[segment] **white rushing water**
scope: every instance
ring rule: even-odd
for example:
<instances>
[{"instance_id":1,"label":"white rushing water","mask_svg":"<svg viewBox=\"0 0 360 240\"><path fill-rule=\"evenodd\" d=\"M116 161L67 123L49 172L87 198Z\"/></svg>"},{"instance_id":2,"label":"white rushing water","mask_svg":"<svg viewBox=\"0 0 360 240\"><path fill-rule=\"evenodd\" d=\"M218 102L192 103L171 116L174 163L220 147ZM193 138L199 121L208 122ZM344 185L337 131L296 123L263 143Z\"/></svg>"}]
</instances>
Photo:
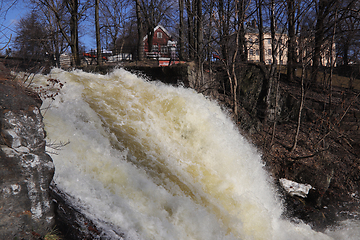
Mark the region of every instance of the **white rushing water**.
<instances>
[{"instance_id":1,"label":"white rushing water","mask_svg":"<svg viewBox=\"0 0 360 240\"><path fill-rule=\"evenodd\" d=\"M287 220L281 219L282 207L257 150L242 137L228 116L222 111L218 105L192 90L153 82L148 82L122 69L116 70L107 76L79 71L67 72L55 68L48 76L37 75L37 83L45 83L48 78L58 79L66 84L54 101L44 101L44 107L51 103L51 107L43 111L48 142L71 142L52 155L56 169L54 180L60 188L75 197L77 204L81 205L88 216L92 219L110 223L124 232L126 239L199 239L203 240L236 239L332 239L341 239L346 233L328 231L327 235L313 231L305 224L294 224ZM48 147L48 151L55 151ZM345 232L347 228L340 228Z\"/></svg>"}]
</instances>

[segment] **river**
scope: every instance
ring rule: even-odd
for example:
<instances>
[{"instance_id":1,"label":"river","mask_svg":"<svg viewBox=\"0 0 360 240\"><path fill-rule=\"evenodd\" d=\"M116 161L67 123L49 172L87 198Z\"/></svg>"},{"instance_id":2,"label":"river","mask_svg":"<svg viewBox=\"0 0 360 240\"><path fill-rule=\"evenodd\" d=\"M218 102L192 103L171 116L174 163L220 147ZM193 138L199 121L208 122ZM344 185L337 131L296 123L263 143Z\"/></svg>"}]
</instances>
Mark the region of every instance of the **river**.
<instances>
[{"instance_id":1,"label":"river","mask_svg":"<svg viewBox=\"0 0 360 240\"><path fill-rule=\"evenodd\" d=\"M48 76L37 75L35 79L36 84L46 84L46 80L51 78L60 80L64 85L59 95L53 101L50 97L43 102L43 113L48 145L47 151L51 153L56 169L54 179L59 188L74 197L74 204L82 208L85 214L93 220L108 223L124 232L125 239L202 239L272 239L276 240L301 239L358 239L360 231L357 222L344 222L342 226L322 233L314 231L307 225L282 218L283 206L272 180L264 169L260 153L239 132L225 110L221 109L218 104L191 89L170 86L159 82L150 82L120 68L107 75L87 73L78 70L70 72L54 69Z\"/></svg>"}]
</instances>

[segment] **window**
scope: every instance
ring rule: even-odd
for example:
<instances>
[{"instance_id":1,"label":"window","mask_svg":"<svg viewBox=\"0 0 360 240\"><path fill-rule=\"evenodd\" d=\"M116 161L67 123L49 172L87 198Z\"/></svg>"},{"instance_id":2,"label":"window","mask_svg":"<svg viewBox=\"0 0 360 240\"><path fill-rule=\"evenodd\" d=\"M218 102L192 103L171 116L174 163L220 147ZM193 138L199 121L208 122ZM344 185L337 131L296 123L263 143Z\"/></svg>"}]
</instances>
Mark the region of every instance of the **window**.
<instances>
[{"instance_id":1,"label":"window","mask_svg":"<svg viewBox=\"0 0 360 240\"><path fill-rule=\"evenodd\" d=\"M161 53L165 54L168 53L168 47L164 45L162 45L160 49Z\"/></svg>"},{"instance_id":2,"label":"window","mask_svg":"<svg viewBox=\"0 0 360 240\"><path fill-rule=\"evenodd\" d=\"M253 56L254 54L254 50L253 49L249 49L249 55Z\"/></svg>"},{"instance_id":3,"label":"window","mask_svg":"<svg viewBox=\"0 0 360 240\"><path fill-rule=\"evenodd\" d=\"M158 49L158 45L153 45L151 51L154 52L158 52L159 48Z\"/></svg>"},{"instance_id":4,"label":"window","mask_svg":"<svg viewBox=\"0 0 360 240\"><path fill-rule=\"evenodd\" d=\"M256 50L256 54L258 57L259 54L259 50Z\"/></svg>"},{"instance_id":5,"label":"window","mask_svg":"<svg viewBox=\"0 0 360 240\"><path fill-rule=\"evenodd\" d=\"M267 39L267 42L270 46L271 42L271 39Z\"/></svg>"},{"instance_id":6,"label":"window","mask_svg":"<svg viewBox=\"0 0 360 240\"><path fill-rule=\"evenodd\" d=\"M158 39L162 38L162 32L157 32L157 38L160 38Z\"/></svg>"},{"instance_id":7,"label":"window","mask_svg":"<svg viewBox=\"0 0 360 240\"><path fill-rule=\"evenodd\" d=\"M268 55L271 55L272 53L271 49L268 49Z\"/></svg>"}]
</instances>

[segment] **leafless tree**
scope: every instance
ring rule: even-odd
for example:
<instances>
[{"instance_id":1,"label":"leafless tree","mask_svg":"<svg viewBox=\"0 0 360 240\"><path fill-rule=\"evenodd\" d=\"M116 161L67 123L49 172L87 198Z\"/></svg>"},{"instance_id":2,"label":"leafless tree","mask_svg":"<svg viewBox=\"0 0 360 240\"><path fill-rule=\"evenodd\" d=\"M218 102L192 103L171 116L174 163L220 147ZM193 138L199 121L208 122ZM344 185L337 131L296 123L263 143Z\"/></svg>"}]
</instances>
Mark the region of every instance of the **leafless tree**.
<instances>
[{"instance_id":1,"label":"leafless tree","mask_svg":"<svg viewBox=\"0 0 360 240\"><path fill-rule=\"evenodd\" d=\"M133 5L131 1L127 0L123 1L113 0L108 1L102 0L100 2L100 24L101 32L103 37L102 42L108 49L114 48L119 37L126 35L128 30L126 27L129 21L132 21L132 15L135 15L128 9L131 9Z\"/></svg>"},{"instance_id":2,"label":"leafless tree","mask_svg":"<svg viewBox=\"0 0 360 240\"><path fill-rule=\"evenodd\" d=\"M79 25L81 18L85 17L85 11L91 6L89 1L81 3L79 0L68 0L64 1L58 0L40 0L38 1L33 1L34 4L40 6L45 6L50 11L54 14L56 21L57 26L58 26L61 33L66 40L70 47L73 56L74 66L80 66L79 36Z\"/></svg>"},{"instance_id":3,"label":"leafless tree","mask_svg":"<svg viewBox=\"0 0 360 240\"><path fill-rule=\"evenodd\" d=\"M43 22L41 22L41 18L38 16L36 12L31 12L30 14L21 19L17 25L18 33L16 37L14 42L15 54L20 57L27 59L42 59L46 58L46 53L47 55L51 43L48 37L48 33L44 27L43 29Z\"/></svg>"},{"instance_id":4,"label":"leafless tree","mask_svg":"<svg viewBox=\"0 0 360 240\"><path fill-rule=\"evenodd\" d=\"M194 9L196 5L194 5L195 1L187 0L185 0L186 9L187 15L188 41L188 50L189 54L188 55L189 60L194 60L195 56L195 51L196 53L195 46L195 35L194 37L196 27L195 23L195 19L196 13L195 9Z\"/></svg>"},{"instance_id":5,"label":"leafless tree","mask_svg":"<svg viewBox=\"0 0 360 240\"><path fill-rule=\"evenodd\" d=\"M68 47L66 40L61 33L56 18L48 8L40 8L39 10L38 8L38 13L42 15L43 21L43 28L46 29L49 38L51 42L51 46L49 50L48 51L50 55L54 56L55 66L60 67L60 55L65 52Z\"/></svg>"},{"instance_id":6,"label":"leafless tree","mask_svg":"<svg viewBox=\"0 0 360 240\"><path fill-rule=\"evenodd\" d=\"M258 0L256 1L257 9L258 22L259 38L259 47L260 61L261 63L265 63L265 58L264 41L264 35L263 18L263 9L262 11L263 0Z\"/></svg>"},{"instance_id":7,"label":"leafless tree","mask_svg":"<svg viewBox=\"0 0 360 240\"><path fill-rule=\"evenodd\" d=\"M287 72L287 76L289 81L293 81L295 74L295 70L296 58L295 53L296 55L296 43L295 26L296 22L295 15L295 0L286 0L287 5L288 23L288 51Z\"/></svg>"},{"instance_id":8,"label":"leafless tree","mask_svg":"<svg viewBox=\"0 0 360 240\"><path fill-rule=\"evenodd\" d=\"M294 152L297 146L299 134L300 133L301 121L303 111L306 97L306 93L304 84L305 72L305 68L308 63L305 63L305 61L301 61L302 66L301 71L301 87L300 104L298 114L296 131L294 135L294 140L293 145L291 149L291 152Z\"/></svg>"},{"instance_id":9,"label":"leafless tree","mask_svg":"<svg viewBox=\"0 0 360 240\"><path fill-rule=\"evenodd\" d=\"M338 10L338 13L336 29L337 35L336 33L337 52L341 59L338 64L346 66L351 62L354 63L360 63L360 11L359 13L360 5L360 1L346 0L348 1L342 1Z\"/></svg>"},{"instance_id":10,"label":"leafless tree","mask_svg":"<svg viewBox=\"0 0 360 240\"><path fill-rule=\"evenodd\" d=\"M185 58L185 36L184 15L184 0L179 0L179 58L182 60L186 59Z\"/></svg>"},{"instance_id":11,"label":"leafless tree","mask_svg":"<svg viewBox=\"0 0 360 240\"><path fill-rule=\"evenodd\" d=\"M271 47L272 59L269 77L267 88L266 105L265 122L272 122L272 137L269 145L272 146L275 138L277 120L278 110L279 103L278 102L279 96L278 98L279 92L279 76L280 72L278 68L279 63L277 58L282 56L278 54L280 47L280 43L279 38L276 34L277 28L277 21L281 20L281 16L275 12L282 8L276 6L275 0L271 0L268 5L270 20Z\"/></svg>"},{"instance_id":12,"label":"leafless tree","mask_svg":"<svg viewBox=\"0 0 360 240\"><path fill-rule=\"evenodd\" d=\"M100 65L101 65L102 61L102 51L101 47L100 30L99 13L99 6L100 0L95 0L95 22L96 36L97 54L97 64Z\"/></svg>"},{"instance_id":13,"label":"leafless tree","mask_svg":"<svg viewBox=\"0 0 360 240\"><path fill-rule=\"evenodd\" d=\"M213 50L217 53L224 67L230 88L230 94L232 101L234 116L237 118L239 103L238 95L239 91L239 80L236 72L237 64L243 60L245 46L244 25L246 18L252 15L256 11L252 11L249 15L246 15L250 5L250 1L239 0L235 1L219 0L214 6L216 13L214 17L215 26L217 31L216 33L215 42L218 47Z\"/></svg>"},{"instance_id":14,"label":"leafless tree","mask_svg":"<svg viewBox=\"0 0 360 240\"><path fill-rule=\"evenodd\" d=\"M197 22L196 20L197 25L196 44L196 59L199 64L199 66L201 73L203 72L202 68L203 54L203 46L204 48L203 42L204 38L203 37L203 25L202 0L196 0L196 4L197 4L196 8L196 12L197 12L196 16Z\"/></svg>"},{"instance_id":15,"label":"leafless tree","mask_svg":"<svg viewBox=\"0 0 360 240\"><path fill-rule=\"evenodd\" d=\"M317 81L318 77L318 73L320 65L322 65L321 60L321 54L324 50L323 48L325 44L326 35L328 27L330 26L329 21L330 20L329 15L333 13L337 5L338 0L314 0L316 17L316 22L314 32L314 50L312 60L312 71L311 82L313 83Z\"/></svg>"},{"instance_id":16,"label":"leafless tree","mask_svg":"<svg viewBox=\"0 0 360 240\"><path fill-rule=\"evenodd\" d=\"M143 45L143 23L141 15L141 4L140 0L136 0L136 9L137 25L138 37L137 50L138 54L138 58L140 61L143 60L143 50L144 52Z\"/></svg>"}]
</instances>

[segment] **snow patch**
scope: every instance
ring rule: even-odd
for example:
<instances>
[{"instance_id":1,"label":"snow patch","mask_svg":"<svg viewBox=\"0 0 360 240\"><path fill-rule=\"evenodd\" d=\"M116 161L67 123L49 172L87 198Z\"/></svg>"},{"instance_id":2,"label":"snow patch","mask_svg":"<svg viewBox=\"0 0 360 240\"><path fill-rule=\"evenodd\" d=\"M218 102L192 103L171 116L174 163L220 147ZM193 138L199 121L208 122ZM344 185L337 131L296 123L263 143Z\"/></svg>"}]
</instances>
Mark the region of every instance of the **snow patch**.
<instances>
[{"instance_id":1,"label":"snow patch","mask_svg":"<svg viewBox=\"0 0 360 240\"><path fill-rule=\"evenodd\" d=\"M308 193L310 189L315 189L309 184L303 184L288 180L284 178L280 178L282 179L279 179L281 186L292 196L297 195L295 196L299 196L303 198L306 198Z\"/></svg>"}]
</instances>

